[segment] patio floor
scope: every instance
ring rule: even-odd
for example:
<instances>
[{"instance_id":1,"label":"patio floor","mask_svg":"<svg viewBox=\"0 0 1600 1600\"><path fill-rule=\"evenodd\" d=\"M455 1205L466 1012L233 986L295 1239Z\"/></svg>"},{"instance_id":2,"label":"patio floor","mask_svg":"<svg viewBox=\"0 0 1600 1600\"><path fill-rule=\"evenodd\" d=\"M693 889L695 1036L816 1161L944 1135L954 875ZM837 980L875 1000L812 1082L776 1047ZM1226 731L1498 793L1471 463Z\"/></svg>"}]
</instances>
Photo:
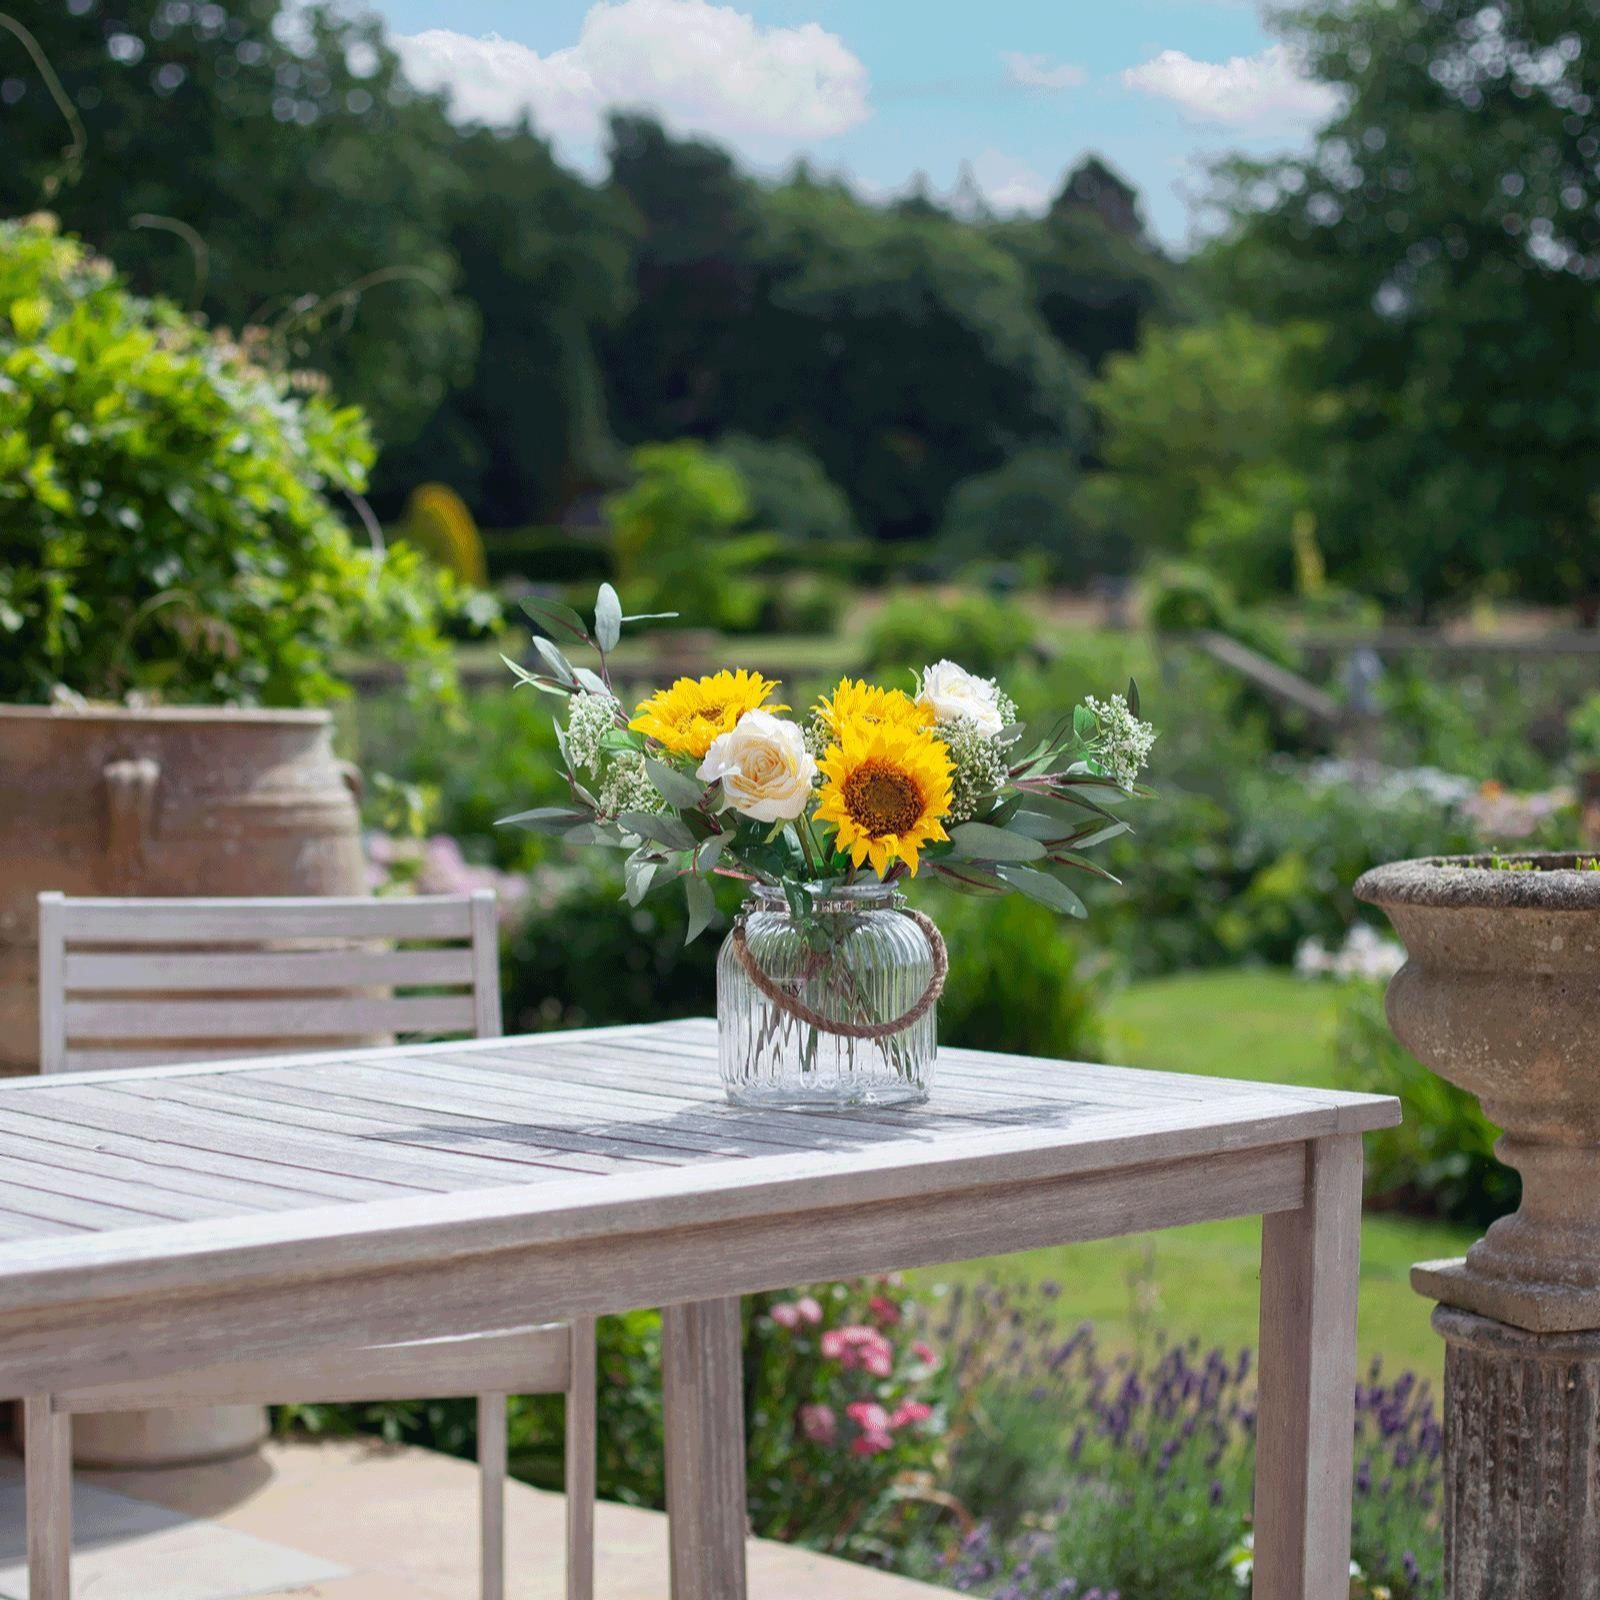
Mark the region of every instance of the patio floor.
<instances>
[{"instance_id":1,"label":"patio floor","mask_svg":"<svg viewBox=\"0 0 1600 1600\"><path fill-rule=\"evenodd\" d=\"M179 1530L135 1532L123 1563L112 1540L88 1556L95 1572L80 1572L77 1589L100 1600L156 1600L171 1590L176 1566L224 1561L232 1568L212 1594L319 1597L329 1600L476 1600L476 1473L471 1464L418 1449L343 1441L270 1443L259 1457L186 1469L81 1473L84 1482L206 1522ZM750 1594L757 1600L928 1600L944 1591L774 1543L752 1540L749 1546ZM601 1600L667 1600L667 1529L664 1515L603 1502L598 1506L596 1595ZM508 1491L508 1600L563 1600L563 1498L513 1482ZM237 1569L245 1541L224 1539L217 1528L269 1542L260 1548L296 1553L345 1574L286 1587L255 1588ZM15 1487L16 1464L0 1457L0 1488ZM154 1555L160 1538L168 1541L158 1561L138 1559L141 1539Z\"/></svg>"}]
</instances>

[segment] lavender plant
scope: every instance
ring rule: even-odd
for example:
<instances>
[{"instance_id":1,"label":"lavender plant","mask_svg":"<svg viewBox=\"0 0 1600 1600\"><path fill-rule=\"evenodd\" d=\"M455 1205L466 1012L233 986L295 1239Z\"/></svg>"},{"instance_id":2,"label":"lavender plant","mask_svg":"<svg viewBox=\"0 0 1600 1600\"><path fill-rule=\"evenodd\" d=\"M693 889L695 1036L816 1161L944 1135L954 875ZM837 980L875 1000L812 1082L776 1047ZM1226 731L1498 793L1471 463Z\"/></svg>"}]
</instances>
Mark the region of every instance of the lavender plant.
<instances>
[{"instance_id":1,"label":"lavender plant","mask_svg":"<svg viewBox=\"0 0 1600 1600\"><path fill-rule=\"evenodd\" d=\"M1255 1407L1252 1353L1203 1349L1198 1341L1169 1345L1153 1357L1103 1354L1087 1324L1063 1338L1051 1303L1057 1291L1049 1284L1032 1289L955 1290L932 1336L950 1356L942 1375L947 1451L946 1482L968 1518L955 1532L907 1553L906 1569L963 1593L1017 1600L1230 1600L1249 1589ZM1388 1385L1375 1368L1357 1391L1353 1596L1376 1600L1433 1600L1439 1593L1439 1423L1428 1387L1409 1374Z\"/></svg>"}]
</instances>

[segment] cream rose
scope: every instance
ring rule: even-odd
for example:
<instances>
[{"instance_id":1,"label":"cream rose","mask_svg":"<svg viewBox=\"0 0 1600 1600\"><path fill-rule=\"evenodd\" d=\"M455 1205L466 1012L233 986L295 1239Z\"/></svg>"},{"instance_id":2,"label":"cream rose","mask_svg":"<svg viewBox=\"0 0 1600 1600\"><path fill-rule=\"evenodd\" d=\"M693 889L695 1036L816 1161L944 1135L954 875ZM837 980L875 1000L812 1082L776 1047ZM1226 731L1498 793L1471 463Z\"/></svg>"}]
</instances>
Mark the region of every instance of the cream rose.
<instances>
[{"instance_id":1,"label":"cream rose","mask_svg":"<svg viewBox=\"0 0 1600 1600\"><path fill-rule=\"evenodd\" d=\"M707 783L720 781L729 804L741 814L768 823L797 818L808 805L817 773L816 762L807 750L800 727L765 710L747 711L732 729L714 739L696 774Z\"/></svg>"},{"instance_id":2,"label":"cream rose","mask_svg":"<svg viewBox=\"0 0 1600 1600\"><path fill-rule=\"evenodd\" d=\"M1004 720L998 705L998 686L992 681L974 676L952 661L942 660L924 669L917 698L920 704L931 710L937 721L965 720L973 724L986 736L995 736L1003 730Z\"/></svg>"}]
</instances>

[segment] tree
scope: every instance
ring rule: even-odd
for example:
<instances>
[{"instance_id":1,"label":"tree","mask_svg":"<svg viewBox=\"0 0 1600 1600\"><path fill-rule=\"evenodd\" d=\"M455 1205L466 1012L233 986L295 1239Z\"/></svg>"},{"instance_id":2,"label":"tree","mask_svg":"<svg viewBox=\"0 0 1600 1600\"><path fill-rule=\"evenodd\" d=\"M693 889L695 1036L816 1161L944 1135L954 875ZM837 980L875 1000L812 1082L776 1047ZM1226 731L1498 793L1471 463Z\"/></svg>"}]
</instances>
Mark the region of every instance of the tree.
<instances>
[{"instance_id":1,"label":"tree","mask_svg":"<svg viewBox=\"0 0 1600 1600\"><path fill-rule=\"evenodd\" d=\"M1211 265L1236 302L1281 319L1316 315L1331 331L1308 364L1307 381L1340 397L1321 439L1320 537L1332 574L1425 607L1489 585L1541 600L1570 599L1600 611L1600 319L1595 315L1600 258L1600 53L1593 48L1600 11L1593 0L1433 0L1413 4L1356 1L1299 8L1281 23L1314 74L1341 90L1341 105L1307 157L1227 167L1221 192L1234 223Z\"/></svg>"},{"instance_id":2,"label":"tree","mask_svg":"<svg viewBox=\"0 0 1600 1600\"><path fill-rule=\"evenodd\" d=\"M456 137L438 102L407 86L377 24L273 0L240 0L229 7L128 0L112 8L58 4L25 7L27 22L71 104L69 124L17 38L0 30L0 76L6 81L6 160L0 163L0 211L28 212L47 202L67 226L115 259L138 290L166 293L236 331L252 321L268 327L293 359L329 372L340 395L368 407L382 439L402 438L420 426L472 355L476 325L472 307L459 296L443 227Z\"/></svg>"},{"instance_id":3,"label":"tree","mask_svg":"<svg viewBox=\"0 0 1600 1600\"><path fill-rule=\"evenodd\" d=\"M1097 373L1110 354L1134 348L1145 325L1184 320L1194 312L1196 296L1184 273L1145 234L1134 190L1095 157L1070 172L1045 218L994 222L988 236L1023 267L1037 311L1058 341Z\"/></svg>"},{"instance_id":4,"label":"tree","mask_svg":"<svg viewBox=\"0 0 1600 1600\"><path fill-rule=\"evenodd\" d=\"M441 401L415 441L387 450L380 459L373 498L386 511L396 506L416 482L443 479L468 501L483 525L501 528L552 519L577 492L620 480L625 466L611 433L599 344L630 303L634 218L615 194L586 184L555 161L548 145L525 126L505 131L476 130L458 140L451 155L456 175L447 200L446 239L459 265L460 293L473 303L485 333L467 375Z\"/></svg>"},{"instance_id":5,"label":"tree","mask_svg":"<svg viewBox=\"0 0 1600 1600\"><path fill-rule=\"evenodd\" d=\"M1136 353L1111 356L1090 394L1101 422L1103 467L1095 489L1101 511L1143 551L1184 552L1221 560L1233 581L1257 590L1289 584L1294 569L1292 519L1304 507L1308 489L1294 467L1328 405L1300 386L1299 367L1321 350L1325 337L1312 325L1264 326L1232 314L1213 324L1149 329Z\"/></svg>"},{"instance_id":6,"label":"tree","mask_svg":"<svg viewBox=\"0 0 1600 1600\"><path fill-rule=\"evenodd\" d=\"M794 541L847 541L859 538L859 530L846 497L810 451L790 440L761 440L737 433L724 435L716 444L716 453L732 464L744 480L751 502L753 519L760 525Z\"/></svg>"}]
</instances>

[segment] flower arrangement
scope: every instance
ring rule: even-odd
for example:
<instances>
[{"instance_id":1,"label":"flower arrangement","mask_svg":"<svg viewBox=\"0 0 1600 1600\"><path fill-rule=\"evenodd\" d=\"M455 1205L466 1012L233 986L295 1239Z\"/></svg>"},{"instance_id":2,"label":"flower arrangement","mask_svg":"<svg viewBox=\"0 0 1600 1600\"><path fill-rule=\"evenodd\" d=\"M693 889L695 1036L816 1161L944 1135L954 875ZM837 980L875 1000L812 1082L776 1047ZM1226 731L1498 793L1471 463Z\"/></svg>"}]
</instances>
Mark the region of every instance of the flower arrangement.
<instances>
[{"instance_id":1,"label":"flower arrangement","mask_svg":"<svg viewBox=\"0 0 1600 1600\"><path fill-rule=\"evenodd\" d=\"M810 917L810 896L865 880L894 885L928 870L961 890L990 894L1021 893L1080 918L1086 909L1065 878L1078 871L1117 881L1084 853L1129 830L1112 809L1130 797L1149 794L1136 782L1156 735L1140 718L1137 685L1104 701L1090 696L1033 740L1002 687L947 660L928 665L908 691L846 679L801 717L774 699L779 685L743 668L679 680L628 708L614 691L608 660L627 621L613 587L601 586L592 625L560 602L532 598L524 607L546 636L535 636L539 670L505 662L523 683L567 699L566 717L556 720L571 801L515 814L502 821L584 843L626 850L626 897L634 905L658 888L678 883L688 899L692 940L713 916L710 878L719 874L781 889L797 919ZM593 647L599 671L571 664L560 645Z\"/></svg>"},{"instance_id":2,"label":"flower arrangement","mask_svg":"<svg viewBox=\"0 0 1600 1600\"><path fill-rule=\"evenodd\" d=\"M624 895L633 906L660 888L678 884L687 898L689 941L705 929L714 914L713 877L741 879L751 892L718 961L719 1057L730 1099L774 1106L911 1103L926 1098L935 1052L934 1010L949 965L943 940L930 918L905 906L898 890L923 870L968 894L1023 894L1069 916L1087 913L1067 878L1077 871L1117 881L1084 853L1128 830L1113 808L1134 796L1156 732L1140 718L1137 686L1103 701L1089 697L1032 739L1003 687L946 659L927 666L907 690L846 678L803 713L776 699L778 684L744 668L681 679L627 707L615 691L609 660L628 621L610 584L599 590L592 624L564 604L537 598L524 604L537 626L538 670L506 662L524 683L566 699L566 716L555 721L570 799L502 820L569 840L624 850ZM562 645L594 648L599 669L572 665Z\"/></svg>"}]
</instances>

